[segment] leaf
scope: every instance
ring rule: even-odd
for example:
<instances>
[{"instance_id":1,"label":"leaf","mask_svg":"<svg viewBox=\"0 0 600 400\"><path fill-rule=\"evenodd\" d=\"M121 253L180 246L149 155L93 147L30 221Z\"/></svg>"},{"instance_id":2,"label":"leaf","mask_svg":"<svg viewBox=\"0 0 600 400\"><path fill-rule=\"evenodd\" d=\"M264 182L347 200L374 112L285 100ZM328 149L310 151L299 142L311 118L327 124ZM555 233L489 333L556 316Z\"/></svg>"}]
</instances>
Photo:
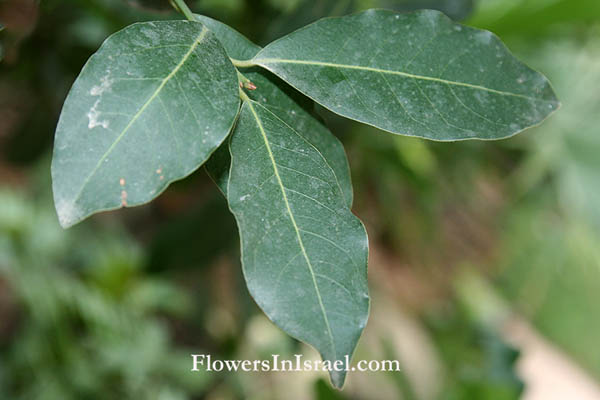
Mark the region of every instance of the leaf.
<instances>
[{"instance_id":1,"label":"leaf","mask_svg":"<svg viewBox=\"0 0 600 400\"><path fill-rule=\"evenodd\" d=\"M227 198L227 188L229 177L229 171L231 162L231 158L229 152L229 139L227 139L213 154L205 164L205 170L209 176L216 185L225 198Z\"/></svg>"},{"instance_id":2,"label":"leaf","mask_svg":"<svg viewBox=\"0 0 600 400\"><path fill-rule=\"evenodd\" d=\"M244 73L258 88L247 95L253 98L244 103L234 133L228 141L229 148L221 145L206 165L207 170L226 196L238 223L241 238L243 271L250 293L271 320L289 334L314 346L325 360L343 359L344 355L351 356L368 317L368 290L366 276L368 247L366 233L362 224L349 210L352 203L352 189L347 161L342 145L312 114L313 103L296 92L269 72L251 69ZM198 17L215 33L231 57L258 52L259 48L225 25L205 17ZM343 384L345 373L333 372L331 381L340 388ZM293 146L289 151L277 146L284 143Z\"/></svg>"},{"instance_id":3,"label":"leaf","mask_svg":"<svg viewBox=\"0 0 600 400\"><path fill-rule=\"evenodd\" d=\"M351 356L368 317L369 303L366 271L368 246L366 233L362 224L350 211L335 174L322 154L291 126L259 102L248 99L243 103L236 127L230 139L231 168L227 190L229 205L237 220L241 238L243 270L250 293L269 318L290 335L315 347L326 361L343 360L346 355ZM345 372L334 372L330 374L334 385L341 388L345 378Z\"/></svg>"},{"instance_id":4,"label":"leaf","mask_svg":"<svg viewBox=\"0 0 600 400\"><path fill-rule=\"evenodd\" d=\"M200 23L183 21L164 21L134 24L111 36L89 60L75 82L63 107L56 133L52 171L54 198L61 225L66 228L95 212L146 203L163 191L169 183L187 176L203 163L228 135L239 107L238 83L236 73L224 50L213 34Z\"/></svg>"},{"instance_id":5,"label":"leaf","mask_svg":"<svg viewBox=\"0 0 600 400\"><path fill-rule=\"evenodd\" d=\"M350 16L323 19L271 43L245 64L262 66L274 73L300 91L325 107L343 116L363 122L393 133L444 141L466 139L496 139L508 137L540 122L558 108L559 104L546 78L515 59L494 34L456 24L439 12L429 10L406 14L382 10L371 10Z\"/></svg>"},{"instance_id":6,"label":"leaf","mask_svg":"<svg viewBox=\"0 0 600 400\"><path fill-rule=\"evenodd\" d=\"M201 15L194 14L198 21L208 28L218 39L226 51L230 58L245 59L251 58L261 50L261 47L253 43L244 36L232 28L225 24L211 18Z\"/></svg>"},{"instance_id":7,"label":"leaf","mask_svg":"<svg viewBox=\"0 0 600 400\"><path fill-rule=\"evenodd\" d=\"M244 72L246 77L256 85L257 89L249 92L248 96L260 103L291 126L306 140L321 152L335 173L347 203L350 208L353 201L353 193L348 162L341 142L318 120L313 111L314 103L272 74L261 69L255 68ZM243 36L225 24L203 16L195 15L198 19L213 32L220 41L230 57L235 58L250 58L260 51L260 47L255 45ZM230 157L225 143L213 155L206 165L207 171L226 196Z\"/></svg>"},{"instance_id":8,"label":"leaf","mask_svg":"<svg viewBox=\"0 0 600 400\"><path fill-rule=\"evenodd\" d=\"M340 189L343 193L348 207L352 207L353 199L353 191L348 161L342 143L334 136L320 119L315 115L313 102L292 88L274 75L264 70L258 70L254 72L247 72L246 76L257 86L256 90L249 92L248 96L265 107L271 112L291 126L308 142L318 150L323 156L336 175Z\"/></svg>"}]
</instances>

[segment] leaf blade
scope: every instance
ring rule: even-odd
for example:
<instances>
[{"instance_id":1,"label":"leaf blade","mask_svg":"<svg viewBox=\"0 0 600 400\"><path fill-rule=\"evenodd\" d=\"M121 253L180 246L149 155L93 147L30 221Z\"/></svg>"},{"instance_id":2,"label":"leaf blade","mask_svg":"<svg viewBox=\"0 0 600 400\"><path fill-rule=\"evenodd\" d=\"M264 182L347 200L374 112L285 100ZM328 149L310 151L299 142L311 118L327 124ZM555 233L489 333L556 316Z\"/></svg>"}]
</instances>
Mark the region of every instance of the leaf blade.
<instances>
[{"instance_id":1,"label":"leaf blade","mask_svg":"<svg viewBox=\"0 0 600 400\"><path fill-rule=\"evenodd\" d=\"M201 23L182 21L161 21L135 24L111 36L85 65L67 97L57 128L52 168L54 198L59 220L64 227L71 226L95 212L146 203L158 195L171 182L185 177L203 163L228 134L239 104L235 71L221 46L210 32ZM215 91L219 100L213 100L206 96L206 90Z\"/></svg>"},{"instance_id":2,"label":"leaf blade","mask_svg":"<svg viewBox=\"0 0 600 400\"><path fill-rule=\"evenodd\" d=\"M262 232L253 234L254 229L259 229L266 219L270 225L273 221L267 215L261 215L260 210L274 203L269 199L263 199L252 207L243 207L239 198L249 200L241 185L254 185L263 189L270 183L254 174L260 168L246 160L260 153L239 154L247 149L247 141L240 142L240 136L247 135L253 131L247 127L250 113L250 128L256 119L244 104L233 135L215 152L206 165L206 170L226 197L238 223L242 250L242 264L245 278L251 295L271 320L289 334L316 347L325 360L337 357L327 348L327 344L298 331L294 326L298 326L303 319L318 320L324 309L331 307L329 295L322 296L321 301L315 301L316 309L300 317L274 301L270 301L268 286L285 275L287 269L301 258L302 252L296 244L296 254L291 254L284 244L267 248L265 262L258 262L248 255L265 243L261 240L256 247L252 242L253 237L271 236ZM321 154L318 166L329 172L328 177L310 177L313 173L294 165L280 167L282 171L280 181L289 178L284 174L296 174L295 179L305 179L305 187L310 187L311 178L322 185L325 180L329 182L328 192L333 192L342 211L343 219L351 221L350 235L338 235L338 240L348 240L349 245L362 255L358 270L365 276L354 278L362 283L356 284L362 294L363 308L348 313L356 319L347 325L354 331L346 347L339 346L341 352L351 355L368 316L368 299L366 279L367 238L363 225L349 212L352 202L352 187L348 163L342 144L313 114L313 102L301 95L268 71L254 69L243 72L258 88L247 93L255 107L277 121L279 126L298 140L315 155ZM215 32L230 56L236 58L255 54L261 49L246 40L240 40L241 35L225 25L213 20L207 23L204 17L203 21ZM299 280L285 287L284 294L296 293L306 287L318 288L324 285L332 285L346 294L343 289L326 275L317 275L314 271L305 281ZM331 378L336 386L341 387L345 378L344 373L334 373ZM298 229L294 229L287 243L302 243ZM323 257L323 263L315 266L334 265L336 256ZM275 264L271 260L283 254L290 257L285 263ZM314 250L306 245L303 256L309 262ZM334 323L326 336L330 338L337 332L338 324ZM265 147L253 147L254 152L264 151L264 159L273 159L266 156ZM321 236L335 238L336 234L325 233ZM300 217L297 228L307 219ZM309 322L304 328L310 331L311 327ZM292 208L288 200L287 212ZM283 321L281 315L290 317ZM338 306L339 310L344 311L344 306ZM255 138L264 138L262 133Z\"/></svg>"},{"instance_id":3,"label":"leaf blade","mask_svg":"<svg viewBox=\"0 0 600 400\"><path fill-rule=\"evenodd\" d=\"M342 143L327 127L323 121L315 114L313 102L297 92L283 81L267 71L260 70L247 73L246 76L257 86L257 90L251 91L248 95L251 99L256 101L294 129L300 135L320 152L334 172L339 186L344 195L348 207L352 207L353 199L353 190L348 160Z\"/></svg>"},{"instance_id":4,"label":"leaf blade","mask_svg":"<svg viewBox=\"0 0 600 400\"><path fill-rule=\"evenodd\" d=\"M345 355L351 356L367 319L369 306L366 273L368 247L366 233L362 224L349 210L344 195L337 184L335 174L326 162L319 151L267 108L252 100L244 101L236 128L230 140L231 166L227 191L230 207L238 222L242 246L243 271L251 294L270 319L289 334L315 347L326 361L343 360ZM346 372L331 372L332 382L340 388L343 383Z\"/></svg>"},{"instance_id":5,"label":"leaf blade","mask_svg":"<svg viewBox=\"0 0 600 400\"><path fill-rule=\"evenodd\" d=\"M548 81L541 75L516 60L493 34L456 24L439 12L429 10L408 14L400 14L383 10L371 10L345 17L323 19L269 44L253 58L252 62L271 71L303 93L334 112L393 133L422 137L434 140L495 139L508 137L539 123L558 108L559 104Z\"/></svg>"},{"instance_id":6,"label":"leaf blade","mask_svg":"<svg viewBox=\"0 0 600 400\"><path fill-rule=\"evenodd\" d=\"M256 90L247 92L250 98L257 101L290 125L300 134L323 154L334 171L349 207L353 204L353 191L348 161L342 144L315 115L313 102L297 92L274 75L262 69L256 68L244 71L246 77L257 86ZM240 59L251 58L260 51L261 47L254 44L238 32L223 23L201 15L196 15L197 19L210 29L220 41L230 57ZM206 164L206 171L227 198L227 183L230 160L228 149L228 144L224 143L215 153Z\"/></svg>"},{"instance_id":7,"label":"leaf blade","mask_svg":"<svg viewBox=\"0 0 600 400\"><path fill-rule=\"evenodd\" d=\"M219 40L230 57L236 59L246 59L251 58L257 54L262 48L252 42L240 33L227 25L219 21L203 15L194 14L194 17L211 31Z\"/></svg>"}]
</instances>

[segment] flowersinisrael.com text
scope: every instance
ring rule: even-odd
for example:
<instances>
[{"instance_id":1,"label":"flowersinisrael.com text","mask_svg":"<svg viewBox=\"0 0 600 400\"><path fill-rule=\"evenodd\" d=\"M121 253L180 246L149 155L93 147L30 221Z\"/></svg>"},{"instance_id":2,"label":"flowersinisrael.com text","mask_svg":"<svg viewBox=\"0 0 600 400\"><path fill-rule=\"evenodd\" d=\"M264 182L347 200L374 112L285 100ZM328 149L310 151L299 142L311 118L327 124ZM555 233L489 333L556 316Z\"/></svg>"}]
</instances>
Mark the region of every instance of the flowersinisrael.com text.
<instances>
[{"instance_id":1,"label":"flowersinisrael.com text","mask_svg":"<svg viewBox=\"0 0 600 400\"><path fill-rule=\"evenodd\" d=\"M228 360L212 359L211 355L207 354L191 354L192 360L191 372L204 370L210 372L233 371L256 372L319 371L371 371L375 372L394 371L400 371L400 364L398 360L361 360L356 363L356 366L350 366L350 361L348 355L341 360L332 361L328 360L303 359L304 355L296 354L292 360L286 359L280 359L279 355L273 354L270 359L256 360Z\"/></svg>"}]
</instances>

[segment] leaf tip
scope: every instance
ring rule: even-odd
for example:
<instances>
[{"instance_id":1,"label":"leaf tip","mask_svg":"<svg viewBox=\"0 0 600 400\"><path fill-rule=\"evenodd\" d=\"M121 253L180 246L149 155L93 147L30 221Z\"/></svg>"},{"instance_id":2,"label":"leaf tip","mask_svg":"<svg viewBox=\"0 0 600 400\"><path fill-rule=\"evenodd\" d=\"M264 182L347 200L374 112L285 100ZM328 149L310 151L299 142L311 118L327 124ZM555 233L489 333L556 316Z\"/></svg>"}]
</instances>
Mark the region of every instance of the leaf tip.
<instances>
[{"instance_id":1,"label":"leaf tip","mask_svg":"<svg viewBox=\"0 0 600 400\"><path fill-rule=\"evenodd\" d=\"M55 206L57 213L59 222L61 226L66 229L74 225L81 220L82 212L80 209L75 203L64 200L55 200Z\"/></svg>"},{"instance_id":2,"label":"leaf tip","mask_svg":"<svg viewBox=\"0 0 600 400\"><path fill-rule=\"evenodd\" d=\"M343 387L345 382L346 375L345 371L336 371L332 370L334 371L330 371L330 380L335 389L340 390L342 390Z\"/></svg>"}]
</instances>

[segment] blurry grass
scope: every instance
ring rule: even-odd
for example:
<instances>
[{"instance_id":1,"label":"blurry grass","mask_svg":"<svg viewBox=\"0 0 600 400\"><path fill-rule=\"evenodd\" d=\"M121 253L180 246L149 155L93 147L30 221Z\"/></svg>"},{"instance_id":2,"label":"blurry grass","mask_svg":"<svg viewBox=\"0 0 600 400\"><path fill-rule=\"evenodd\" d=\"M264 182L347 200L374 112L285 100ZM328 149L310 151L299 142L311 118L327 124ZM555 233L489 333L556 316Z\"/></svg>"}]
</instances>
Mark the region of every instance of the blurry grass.
<instances>
[{"instance_id":1,"label":"blurry grass","mask_svg":"<svg viewBox=\"0 0 600 400\"><path fill-rule=\"evenodd\" d=\"M175 316L184 314L189 307L189 302L184 293L165 281L159 281L140 274L142 255L140 247L120 229L105 229L80 227L66 232L59 227L49 201L32 201L22 193L1 188L0 196L0 281L6 304L0 304L3 326L0 330L0 391L5 399L183 399L186 393L204 389L208 377L198 373L192 380L187 372L189 351L172 348L165 324L153 315L160 313Z\"/></svg>"}]
</instances>

